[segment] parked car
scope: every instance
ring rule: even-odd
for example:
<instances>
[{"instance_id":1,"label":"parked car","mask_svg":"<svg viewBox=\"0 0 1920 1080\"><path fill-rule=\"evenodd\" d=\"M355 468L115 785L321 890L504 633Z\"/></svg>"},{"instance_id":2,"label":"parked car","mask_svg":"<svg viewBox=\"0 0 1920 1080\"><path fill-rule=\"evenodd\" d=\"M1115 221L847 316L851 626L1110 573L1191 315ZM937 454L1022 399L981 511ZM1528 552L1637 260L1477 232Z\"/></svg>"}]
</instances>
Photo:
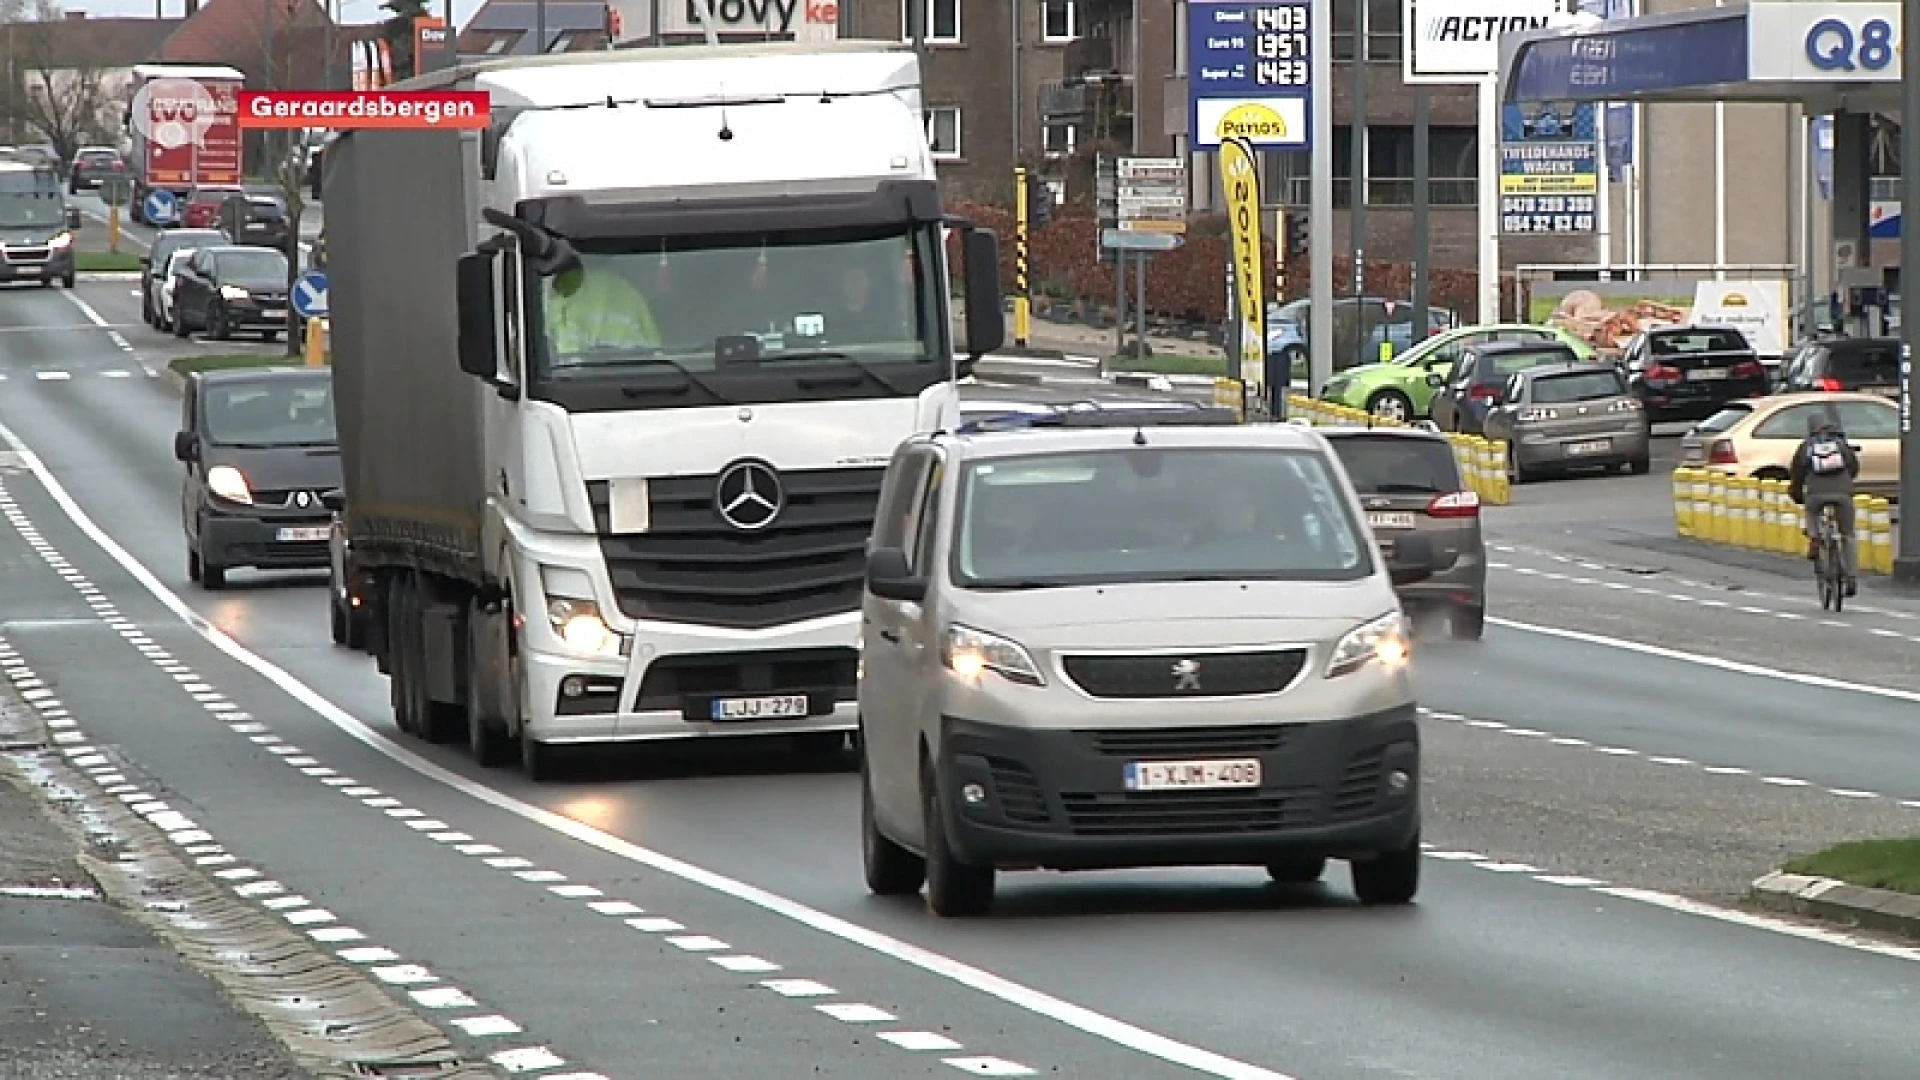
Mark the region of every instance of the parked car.
<instances>
[{"instance_id":1,"label":"parked car","mask_svg":"<svg viewBox=\"0 0 1920 1080\"><path fill-rule=\"evenodd\" d=\"M1837 338L1809 342L1801 347L1782 365L1776 389L1781 392L1834 391L1862 391L1897 399L1901 392L1901 341L1896 338Z\"/></svg>"},{"instance_id":2,"label":"parked car","mask_svg":"<svg viewBox=\"0 0 1920 1080\"><path fill-rule=\"evenodd\" d=\"M287 257L284 252L249 246L229 245L198 248L178 277L172 304L173 333L182 339L201 329L217 340L227 340L236 332L257 332L270 341L287 328Z\"/></svg>"},{"instance_id":3,"label":"parked car","mask_svg":"<svg viewBox=\"0 0 1920 1080\"><path fill-rule=\"evenodd\" d=\"M1415 332L1412 304L1375 297L1348 298L1333 301L1333 368L1337 371L1377 361L1382 342L1390 345L1396 355L1455 324L1455 313L1440 307L1429 307L1429 326L1425 332ZM1300 299L1284 304L1268 305L1265 330L1267 355L1284 363L1295 379L1306 377L1310 320L1310 300Z\"/></svg>"},{"instance_id":4,"label":"parked car","mask_svg":"<svg viewBox=\"0 0 1920 1080\"><path fill-rule=\"evenodd\" d=\"M1541 474L1599 467L1620 468L1639 476L1651 471L1651 430L1642 405L1629 389L1620 371L1612 365L1571 364L1535 367L1512 376L1501 403L1489 411L1482 426L1487 437L1507 442L1507 472L1510 483L1521 484Z\"/></svg>"},{"instance_id":5,"label":"parked car","mask_svg":"<svg viewBox=\"0 0 1920 1080\"><path fill-rule=\"evenodd\" d=\"M1653 423L1675 420L1698 420L1712 415L1729 402L1767 393L1770 379L1754 348L1741 331L1729 327L1656 327L1634 336L1624 351L1621 362L1630 385Z\"/></svg>"},{"instance_id":6,"label":"parked car","mask_svg":"<svg viewBox=\"0 0 1920 1080\"><path fill-rule=\"evenodd\" d=\"M1431 404L1434 423L1444 431L1483 435L1483 423L1489 411L1502 403L1513 375L1542 365L1559 366L1580 363L1577 354L1566 345L1499 341L1463 349L1448 372L1430 371L1426 378L1436 392Z\"/></svg>"},{"instance_id":7,"label":"parked car","mask_svg":"<svg viewBox=\"0 0 1920 1080\"><path fill-rule=\"evenodd\" d=\"M1682 439L1683 465L1729 476L1787 480L1793 453L1808 434L1808 419L1818 416L1837 421L1860 457L1861 470L1856 482L1859 492L1897 499L1899 494L1900 435L1898 404L1878 395L1840 391L1781 394L1730 403L1689 431Z\"/></svg>"},{"instance_id":8,"label":"parked car","mask_svg":"<svg viewBox=\"0 0 1920 1080\"><path fill-rule=\"evenodd\" d=\"M221 206L219 226L233 244L269 247L293 254L292 232L286 209L278 197L264 194L230 195Z\"/></svg>"},{"instance_id":9,"label":"parked car","mask_svg":"<svg viewBox=\"0 0 1920 1080\"><path fill-rule=\"evenodd\" d=\"M171 331L175 324L175 305L179 284L196 249L188 248L178 248L168 255L165 269L153 301L154 305L156 329Z\"/></svg>"},{"instance_id":10,"label":"parked car","mask_svg":"<svg viewBox=\"0 0 1920 1080\"><path fill-rule=\"evenodd\" d=\"M127 164L118 151L109 147L90 146L79 148L68 167L68 190L70 194L99 189L108 178L127 175Z\"/></svg>"},{"instance_id":11,"label":"parked car","mask_svg":"<svg viewBox=\"0 0 1920 1080\"><path fill-rule=\"evenodd\" d=\"M1330 441L1365 509L1366 519L1391 567L1396 563L1399 537L1417 533L1428 541L1432 555L1432 577L1395 586L1404 608L1411 614L1437 609L1447 612L1450 635L1460 640L1478 640L1483 636L1486 611L1486 552L1481 526L1479 496L1466 485L1451 445L1442 434L1419 428L1371 427L1328 427L1317 429Z\"/></svg>"},{"instance_id":12,"label":"parked car","mask_svg":"<svg viewBox=\"0 0 1920 1080\"><path fill-rule=\"evenodd\" d=\"M216 229L220 227L220 210L227 199L235 195L245 195L244 188L234 185L210 185L191 188L184 202L179 224L183 227L197 229Z\"/></svg>"},{"instance_id":13,"label":"parked car","mask_svg":"<svg viewBox=\"0 0 1920 1080\"><path fill-rule=\"evenodd\" d=\"M1407 422L1429 416L1435 389L1428 380L1429 373L1449 371L1464 349L1489 343L1564 344L1583 361L1595 360L1595 348L1562 328L1520 324L1492 324L1447 329L1401 353L1388 362L1361 365L1336 374L1321 393L1324 400L1369 412L1382 418Z\"/></svg>"},{"instance_id":14,"label":"parked car","mask_svg":"<svg viewBox=\"0 0 1920 1080\"><path fill-rule=\"evenodd\" d=\"M257 368L200 373L188 381L183 400L183 424L174 441L175 458L185 466L181 502L189 578L210 591L224 587L232 568L317 569L328 567L329 514L321 496L342 484L329 368Z\"/></svg>"},{"instance_id":15,"label":"parked car","mask_svg":"<svg viewBox=\"0 0 1920 1080\"><path fill-rule=\"evenodd\" d=\"M147 254L140 259L142 292L142 318L147 324L159 329L169 329L159 319L159 299L162 290L171 277L168 267L171 254L178 250L223 245L228 243L225 234L216 229L175 229L160 233L154 240Z\"/></svg>"}]
</instances>

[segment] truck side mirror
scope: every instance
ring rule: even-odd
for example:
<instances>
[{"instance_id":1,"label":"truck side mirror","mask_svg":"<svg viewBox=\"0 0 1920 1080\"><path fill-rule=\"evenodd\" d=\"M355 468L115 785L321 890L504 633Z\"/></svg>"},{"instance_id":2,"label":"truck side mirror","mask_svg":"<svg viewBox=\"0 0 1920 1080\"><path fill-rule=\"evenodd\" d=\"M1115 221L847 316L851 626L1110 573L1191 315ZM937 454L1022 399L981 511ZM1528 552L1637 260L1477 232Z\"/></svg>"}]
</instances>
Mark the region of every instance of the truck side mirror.
<instances>
[{"instance_id":1,"label":"truck side mirror","mask_svg":"<svg viewBox=\"0 0 1920 1080\"><path fill-rule=\"evenodd\" d=\"M495 291L494 256L489 253L471 253L459 257L456 274L458 342L460 368L467 374L492 384L499 382L499 366L496 350Z\"/></svg>"},{"instance_id":2,"label":"truck side mirror","mask_svg":"<svg viewBox=\"0 0 1920 1080\"><path fill-rule=\"evenodd\" d=\"M69 231L80 231L83 227L83 218L81 212L78 208L67 208L65 215L66 226Z\"/></svg>"},{"instance_id":3,"label":"truck side mirror","mask_svg":"<svg viewBox=\"0 0 1920 1080\"><path fill-rule=\"evenodd\" d=\"M1000 348L1006 339L997 238L991 231L975 228L963 233L962 247L963 263L963 281L966 309L965 328L966 334L965 351L972 362Z\"/></svg>"}]
</instances>

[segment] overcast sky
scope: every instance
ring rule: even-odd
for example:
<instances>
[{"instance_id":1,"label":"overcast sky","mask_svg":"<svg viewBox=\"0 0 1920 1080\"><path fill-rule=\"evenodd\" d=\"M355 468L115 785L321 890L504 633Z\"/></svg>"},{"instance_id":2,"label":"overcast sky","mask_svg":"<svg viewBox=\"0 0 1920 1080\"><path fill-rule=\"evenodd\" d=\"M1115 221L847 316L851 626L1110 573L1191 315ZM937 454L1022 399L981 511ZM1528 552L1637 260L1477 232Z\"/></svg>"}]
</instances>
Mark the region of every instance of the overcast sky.
<instances>
[{"instance_id":1,"label":"overcast sky","mask_svg":"<svg viewBox=\"0 0 1920 1080\"><path fill-rule=\"evenodd\" d=\"M92 16L151 17L155 15L155 0L71 0L61 6L70 11L83 11ZM375 22L387 15L380 7L381 0L332 0L337 6L341 23L352 24ZM479 0L454 0L455 25L463 25L479 6ZM183 17L185 0L160 0L163 17ZM434 0L431 6L437 11L443 6L444 0Z\"/></svg>"}]
</instances>

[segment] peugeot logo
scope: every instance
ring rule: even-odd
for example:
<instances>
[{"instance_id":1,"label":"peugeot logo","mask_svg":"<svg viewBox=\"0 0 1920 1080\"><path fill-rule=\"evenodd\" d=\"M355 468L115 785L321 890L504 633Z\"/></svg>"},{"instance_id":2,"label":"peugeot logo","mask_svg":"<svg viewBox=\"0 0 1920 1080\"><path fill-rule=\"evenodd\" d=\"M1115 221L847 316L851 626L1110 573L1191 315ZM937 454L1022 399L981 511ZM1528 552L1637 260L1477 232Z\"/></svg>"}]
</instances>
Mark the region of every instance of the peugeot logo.
<instances>
[{"instance_id":1,"label":"peugeot logo","mask_svg":"<svg viewBox=\"0 0 1920 1080\"><path fill-rule=\"evenodd\" d=\"M1171 673L1175 680L1174 691L1179 692L1197 692L1201 690L1200 675L1200 668L1197 662L1191 659L1182 659L1172 664Z\"/></svg>"},{"instance_id":2,"label":"peugeot logo","mask_svg":"<svg viewBox=\"0 0 1920 1080\"><path fill-rule=\"evenodd\" d=\"M743 531L756 531L771 525L784 507L785 494L777 472L765 462L750 459L735 462L721 471L715 486L714 505L717 513L728 525Z\"/></svg>"}]
</instances>

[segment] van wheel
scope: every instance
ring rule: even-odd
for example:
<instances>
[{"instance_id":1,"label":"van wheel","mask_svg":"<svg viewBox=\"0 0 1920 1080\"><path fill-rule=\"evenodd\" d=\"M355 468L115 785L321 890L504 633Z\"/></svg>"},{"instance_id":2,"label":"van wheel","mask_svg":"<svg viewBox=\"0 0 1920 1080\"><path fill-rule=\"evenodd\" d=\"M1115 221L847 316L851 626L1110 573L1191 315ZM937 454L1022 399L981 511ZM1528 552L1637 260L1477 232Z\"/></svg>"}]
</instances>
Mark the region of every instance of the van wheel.
<instances>
[{"instance_id":1,"label":"van wheel","mask_svg":"<svg viewBox=\"0 0 1920 1080\"><path fill-rule=\"evenodd\" d=\"M62 287L68 290L72 290L76 287L77 279L77 272L69 272L61 278Z\"/></svg>"},{"instance_id":2,"label":"van wheel","mask_svg":"<svg viewBox=\"0 0 1920 1080\"><path fill-rule=\"evenodd\" d=\"M226 586L226 576L227 568L208 562L202 555L199 559L199 575L198 580L204 589L211 591L220 591Z\"/></svg>"},{"instance_id":3,"label":"van wheel","mask_svg":"<svg viewBox=\"0 0 1920 1080\"><path fill-rule=\"evenodd\" d=\"M202 576L202 567L200 558L197 550L189 549L187 557L187 574L190 581L196 584L200 583Z\"/></svg>"},{"instance_id":4,"label":"van wheel","mask_svg":"<svg viewBox=\"0 0 1920 1080\"><path fill-rule=\"evenodd\" d=\"M890 840L878 829L867 767L863 756L861 770L862 848L865 881L870 892L877 896L889 897L912 895L921 889L927 878L927 866L925 860Z\"/></svg>"},{"instance_id":5,"label":"van wheel","mask_svg":"<svg viewBox=\"0 0 1920 1080\"><path fill-rule=\"evenodd\" d=\"M1353 890L1361 903L1372 906L1388 906L1409 904L1414 899L1419 887L1421 856L1418 834L1404 849L1378 854L1368 860L1351 862L1350 868Z\"/></svg>"},{"instance_id":6,"label":"van wheel","mask_svg":"<svg viewBox=\"0 0 1920 1080\"><path fill-rule=\"evenodd\" d=\"M1274 882L1282 884L1308 884L1320 880L1326 868L1327 859L1323 857L1286 859L1268 863L1266 868L1270 877Z\"/></svg>"},{"instance_id":7,"label":"van wheel","mask_svg":"<svg viewBox=\"0 0 1920 1080\"><path fill-rule=\"evenodd\" d=\"M1483 638L1486 614L1484 605L1469 606L1461 605L1452 610L1449 617L1449 632L1452 639L1466 641L1478 641Z\"/></svg>"},{"instance_id":8,"label":"van wheel","mask_svg":"<svg viewBox=\"0 0 1920 1080\"><path fill-rule=\"evenodd\" d=\"M990 910L994 896L995 872L992 867L979 867L962 862L951 847L937 782L930 770L923 778L924 808L926 891L928 905L935 915L947 918L961 918L982 915Z\"/></svg>"}]
</instances>

